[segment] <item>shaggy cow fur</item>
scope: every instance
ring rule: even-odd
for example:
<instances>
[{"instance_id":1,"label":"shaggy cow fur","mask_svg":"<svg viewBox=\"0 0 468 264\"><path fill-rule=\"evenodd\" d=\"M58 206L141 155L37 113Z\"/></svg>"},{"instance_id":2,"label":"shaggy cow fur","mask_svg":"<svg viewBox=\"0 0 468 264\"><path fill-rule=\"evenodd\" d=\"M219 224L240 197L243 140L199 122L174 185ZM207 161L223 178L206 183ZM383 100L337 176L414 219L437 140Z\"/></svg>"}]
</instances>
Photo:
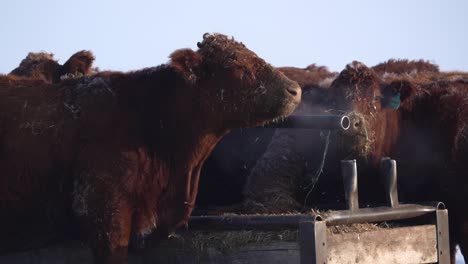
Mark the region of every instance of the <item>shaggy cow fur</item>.
<instances>
[{"instance_id":1,"label":"shaggy cow fur","mask_svg":"<svg viewBox=\"0 0 468 264\"><path fill-rule=\"evenodd\" d=\"M93 71L91 68L95 58L91 51L82 50L72 55L62 66L53 58L53 54L42 52L36 53L30 52L25 59L23 59L19 66L9 73L11 75L36 79L40 79L50 83L56 83L65 78L74 77L78 77L91 74Z\"/></svg>"},{"instance_id":2,"label":"shaggy cow fur","mask_svg":"<svg viewBox=\"0 0 468 264\"><path fill-rule=\"evenodd\" d=\"M5 240L0 245L4 249L15 237L14 233L34 224L46 223L66 229L78 231L88 239L97 263L126 263L128 241L132 234L143 235L153 232L163 237L186 223L196 200L200 171L203 163L221 137L232 129L247 126L256 126L291 113L300 101L301 91L297 83L290 80L240 43L220 34L206 34L197 51L186 49L178 50L171 54L169 64L128 73L103 72L87 77L67 79L54 86L39 80L0 76L0 169L2 173L0 180L0 238Z\"/></svg>"}]
</instances>

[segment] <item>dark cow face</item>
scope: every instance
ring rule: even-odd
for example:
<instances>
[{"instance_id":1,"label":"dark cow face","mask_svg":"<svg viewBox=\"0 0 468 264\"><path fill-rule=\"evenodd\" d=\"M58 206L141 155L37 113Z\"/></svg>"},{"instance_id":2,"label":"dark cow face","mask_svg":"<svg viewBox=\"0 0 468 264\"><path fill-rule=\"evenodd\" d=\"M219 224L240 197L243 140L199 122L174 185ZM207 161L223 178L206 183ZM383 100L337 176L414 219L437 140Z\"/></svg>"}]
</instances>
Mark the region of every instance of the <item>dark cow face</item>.
<instances>
[{"instance_id":1,"label":"dark cow face","mask_svg":"<svg viewBox=\"0 0 468 264\"><path fill-rule=\"evenodd\" d=\"M409 82L402 80L398 80L387 83L383 82L375 72L359 62L354 62L346 66L346 67L332 84L330 90L333 100L333 109L341 113L345 113L349 115L351 119L351 125L350 129L344 132L341 143L344 149L355 157L366 157L372 153L381 149L382 145L386 141L385 136L388 124L395 115L394 111L409 97L413 90Z\"/></svg>"},{"instance_id":2,"label":"dark cow face","mask_svg":"<svg viewBox=\"0 0 468 264\"><path fill-rule=\"evenodd\" d=\"M86 50L82 50L72 55L64 64L62 68L62 75L68 74L72 74L74 76L82 76L90 74L93 71L91 67L95 59L95 58L92 52Z\"/></svg>"},{"instance_id":3,"label":"dark cow face","mask_svg":"<svg viewBox=\"0 0 468 264\"><path fill-rule=\"evenodd\" d=\"M229 128L260 125L268 120L288 115L295 109L301 99L301 89L297 83L289 79L239 42L220 34L205 34L202 42L198 44L199 50L195 52L191 50L180 50L171 55L172 65L181 75L199 91L203 112L210 114L205 117L210 118L222 123L223 127Z\"/></svg>"},{"instance_id":4,"label":"dark cow face","mask_svg":"<svg viewBox=\"0 0 468 264\"><path fill-rule=\"evenodd\" d=\"M91 67L94 60L94 55L89 51L84 50L78 52L71 56L69 60L64 65L60 65L53 57L53 54L42 52L36 53L30 52L25 59L23 59L19 66L13 70L10 74L22 77L45 80L45 82L52 83L57 83L64 77L71 77L87 75L92 72Z\"/></svg>"},{"instance_id":5,"label":"dark cow face","mask_svg":"<svg viewBox=\"0 0 468 264\"><path fill-rule=\"evenodd\" d=\"M53 54L42 52L36 53L30 52L25 59L23 59L18 67L13 70L10 74L22 77L37 79L41 79L47 82L52 82L59 79L59 76L55 76L61 72L61 65L53 58Z\"/></svg>"}]
</instances>

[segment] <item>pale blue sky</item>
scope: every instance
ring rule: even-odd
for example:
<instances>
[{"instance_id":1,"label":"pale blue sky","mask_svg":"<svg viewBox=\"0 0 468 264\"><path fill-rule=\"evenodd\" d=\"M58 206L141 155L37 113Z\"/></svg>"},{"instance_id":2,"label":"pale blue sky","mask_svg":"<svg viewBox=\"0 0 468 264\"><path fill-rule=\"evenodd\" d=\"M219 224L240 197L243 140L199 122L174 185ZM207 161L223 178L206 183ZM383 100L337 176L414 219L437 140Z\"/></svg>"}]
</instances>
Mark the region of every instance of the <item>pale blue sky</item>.
<instances>
[{"instance_id":1,"label":"pale blue sky","mask_svg":"<svg viewBox=\"0 0 468 264\"><path fill-rule=\"evenodd\" d=\"M17 66L29 51L51 51L62 64L74 52L84 49L91 49L97 57L95 65L102 69L131 70L165 63L169 54L176 49L188 47L194 48L204 32L218 32L233 36L275 66L289 66L304 67L312 63L328 66L332 70L338 71L353 60L359 60L371 66L390 58L428 59L435 62L444 70L468 70L468 0L400 0L386 1L368 0L314 1L310 0L266 1L244 0L229 1L213 0L183 1L178 0L152 1L135 0L129 1L112 1L86 0L74 1L52 0L11 0L2 2L0 13L1 48L0 53L0 73L7 73Z\"/></svg>"}]
</instances>

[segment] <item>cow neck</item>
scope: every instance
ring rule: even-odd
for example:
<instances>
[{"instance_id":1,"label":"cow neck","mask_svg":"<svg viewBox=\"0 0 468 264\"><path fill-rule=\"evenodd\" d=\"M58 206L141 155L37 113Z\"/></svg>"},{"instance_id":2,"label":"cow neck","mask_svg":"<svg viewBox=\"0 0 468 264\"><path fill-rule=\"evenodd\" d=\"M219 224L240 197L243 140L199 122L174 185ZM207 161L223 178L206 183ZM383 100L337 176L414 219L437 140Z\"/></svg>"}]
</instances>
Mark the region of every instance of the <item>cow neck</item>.
<instances>
[{"instance_id":1,"label":"cow neck","mask_svg":"<svg viewBox=\"0 0 468 264\"><path fill-rule=\"evenodd\" d=\"M381 158L392 155L392 152L398 140L399 136L399 131L401 120L401 114L399 110L388 109L384 109L381 118L377 118L375 121L381 120L382 123L377 123L376 129L378 129L376 132L374 151L372 153L373 156L372 159L374 163L380 163Z\"/></svg>"},{"instance_id":2,"label":"cow neck","mask_svg":"<svg viewBox=\"0 0 468 264\"><path fill-rule=\"evenodd\" d=\"M199 177L202 165L217 143L227 131L221 128L219 122L213 122L208 114L204 113L202 108L205 103L199 93L198 87L187 84L170 66L161 66L127 74L117 81L125 93L121 96L128 101L127 105L136 111L139 120L141 133L144 143L153 159L156 159L154 165L160 162L168 169L161 173L168 175L157 175L165 178L167 182L166 203L178 203L182 198L186 208L193 208L197 193Z\"/></svg>"},{"instance_id":3,"label":"cow neck","mask_svg":"<svg viewBox=\"0 0 468 264\"><path fill-rule=\"evenodd\" d=\"M169 215L177 223L173 227L178 227L186 223L194 207L198 191L200 172L204 162L221 138L221 136L207 131L194 134L193 131L180 134L181 138L174 146L174 150L173 155L170 159L170 169L168 177L167 188L163 195L159 208L166 212L160 211L163 214L168 214L167 210L173 211ZM188 128L186 131L190 131Z\"/></svg>"},{"instance_id":4,"label":"cow neck","mask_svg":"<svg viewBox=\"0 0 468 264\"><path fill-rule=\"evenodd\" d=\"M425 87L420 88L417 95L402 107L402 119L406 123L405 127L411 128L411 134L406 133L406 136L418 137L420 141L423 140L434 149L439 152L443 151L449 153L452 151L452 147L454 142L451 140L455 138L462 128L463 124L460 120L462 112L460 106L463 105L466 97L464 94L464 87L453 87L451 83L443 82L430 84Z\"/></svg>"}]
</instances>

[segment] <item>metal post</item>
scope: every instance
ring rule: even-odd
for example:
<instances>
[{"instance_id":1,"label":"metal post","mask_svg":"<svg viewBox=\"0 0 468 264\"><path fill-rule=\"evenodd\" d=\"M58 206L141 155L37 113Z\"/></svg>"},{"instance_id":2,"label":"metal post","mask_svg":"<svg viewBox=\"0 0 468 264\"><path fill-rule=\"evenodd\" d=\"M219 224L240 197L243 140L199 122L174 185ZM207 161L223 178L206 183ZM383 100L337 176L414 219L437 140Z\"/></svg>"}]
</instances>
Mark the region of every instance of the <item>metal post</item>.
<instances>
[{"instance_id":1,"label":"metal post","mask_svg":"<svg viewBox=\"0 0 468 264\"><path fill-rule=\"evenodd\" d=\"M345 130L349 129L350 125L350 120L348 116L344 115L291 115L280 122L270 124L265 127L278 128L287 128L310 129L328 129Z\"/></svg>"},{"instance_id":2,"label":"metal post","mask_svg":"<svg viewBox=\"0 0 468 264\"><path fill-rule=\"evenodd\" d=\"M320 221L317 220L313 221L304 221L299 224L300 248L300 264L326 264L328 256L327 243L327 229L325 221Z\"/></svg>"},{"instance_id":3,"label":"metal post","mask_svg":"<svg viewBox=\"0 0 468 264\"><path fill-rule=\"evenodd\" d=\"M341 166L344 186L345 194L345 198L348 204L348 209L352 211L359 209L358 192L357 169L356 160L341 160Z\"/></svg>"},{"instance_id":4,"label":"metal post","mask_svg":"<svg viewBox=\"0 0 468 264\"><path fill-rule=\"evenodd\" d=\"M438 261L439 264L449 264L451 260L450 259L449 233L448 217L448 213L447 209L436 209L437 227L437 239Z\"/></svg>"},{"instance_id":5,"label":"metal post","mask_svg":"<svg viewBox=\"0 0 468 264\"><path fill-rule=\"evenodd\" d=\"M385 192L389 203L392 208L399 207L398 193L397 184L397 172L396 161L388 157L384 157L381 161L381 165L380 169L381 177L383 178L385 186Z\"/></svg>"}]
</instances>

